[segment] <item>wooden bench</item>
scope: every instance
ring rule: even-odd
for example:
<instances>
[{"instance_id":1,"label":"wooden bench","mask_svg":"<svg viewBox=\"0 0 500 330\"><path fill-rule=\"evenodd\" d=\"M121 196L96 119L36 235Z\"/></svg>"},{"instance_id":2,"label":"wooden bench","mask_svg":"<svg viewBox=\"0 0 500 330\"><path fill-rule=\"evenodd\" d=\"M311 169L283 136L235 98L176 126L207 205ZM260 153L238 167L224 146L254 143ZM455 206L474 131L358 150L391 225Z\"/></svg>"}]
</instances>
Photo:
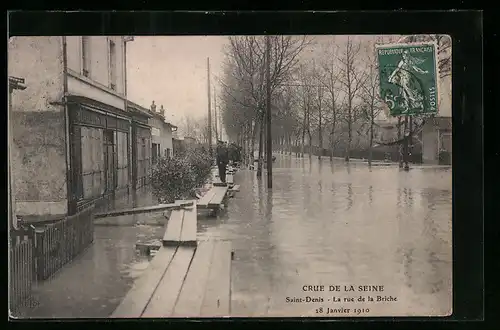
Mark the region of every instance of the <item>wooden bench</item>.
<instances>
[{"instance_id":1,"label":"wooden bench","mask_svg":"<svg viewBox=\"0 0 500 330\"><path fill-rule=\"evenodd\" d=\"M163 239L163 246L175 246L182 245L197 246L197 209L196 204L191 201L193 205L173 210L168 221Z\"/></svg>"},{"instance_id":2,"label":"wooden bench","mask_svg":"<svg viewBox=\"0 0 500 330\"><path fill-rule=\"evenodd\" d=\"M112 318L153 318L176 317L218 317L229 316L231 311L231 268L232 254L230 241L204 241L199 243L197 247L180 246L176 247L161 247L142 276L137 279L132 288L110 317Z\"/></svg>"},{"instance_id":3,"label":"wooden bench","mask_svg":"<svg viewBox=\"0 0 500 330\"><path fill-rule=\"evenodd\" d=\"M196 202L198 208L203 209L207 209L216 210L220 209L229 188L227 186L214 186L201 198Z\"/></svg>"}]
</instances>

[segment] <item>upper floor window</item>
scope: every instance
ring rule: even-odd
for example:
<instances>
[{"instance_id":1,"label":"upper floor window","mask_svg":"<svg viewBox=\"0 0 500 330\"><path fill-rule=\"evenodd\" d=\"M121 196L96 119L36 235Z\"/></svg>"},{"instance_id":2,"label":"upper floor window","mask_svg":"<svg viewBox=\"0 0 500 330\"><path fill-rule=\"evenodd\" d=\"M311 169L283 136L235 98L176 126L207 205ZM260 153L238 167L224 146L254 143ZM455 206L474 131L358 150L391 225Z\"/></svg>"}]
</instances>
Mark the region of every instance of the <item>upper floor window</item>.
<instances>
[{"instance_id":1,"label":"upper floor window","mask_svg":"<svg viewBox=\"0 0 500 330\"><path fill-rule=\"evenodd\" d=\"M82 36L81 42L82 56L82 74L87 77L91 76L90 75L91 60L90 57L90 37L86 36Z\"/></svg>"},{"instance_id":2,"label":"upper floor window","mask_svg":"<svg viewBox=\"0 0 500 330\"><path fill-rule=\"evenodd\" d=\"M110 88L114 90L116 90L116 82L117 78L116 76L117 72L116 67L116 46L114 41L110 40L109 43L109 63L110 83Z\"/></svg>"}]
</instances>

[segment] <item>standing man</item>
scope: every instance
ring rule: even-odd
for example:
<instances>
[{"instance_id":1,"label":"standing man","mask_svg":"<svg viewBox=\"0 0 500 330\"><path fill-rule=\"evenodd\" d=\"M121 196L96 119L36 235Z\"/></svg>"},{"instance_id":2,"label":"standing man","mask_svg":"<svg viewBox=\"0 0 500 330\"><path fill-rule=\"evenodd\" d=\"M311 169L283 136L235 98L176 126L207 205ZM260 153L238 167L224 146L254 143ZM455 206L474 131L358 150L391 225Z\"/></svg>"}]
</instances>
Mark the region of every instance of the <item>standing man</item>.
<instances>
[{"instance_id":1,"label":"standing man","mask_svg":"<svg viewBox=\"0 0 500 330\"><path fill-rule=\"evenodd\" d=\"M217 152L216 156L217 160L217 164L219 173L219 177L222 183L226 183L226 169L229 159L228 155L228 151L226 147L223 142L219 140L217 144Z\"/></svg>"}]
</instances>

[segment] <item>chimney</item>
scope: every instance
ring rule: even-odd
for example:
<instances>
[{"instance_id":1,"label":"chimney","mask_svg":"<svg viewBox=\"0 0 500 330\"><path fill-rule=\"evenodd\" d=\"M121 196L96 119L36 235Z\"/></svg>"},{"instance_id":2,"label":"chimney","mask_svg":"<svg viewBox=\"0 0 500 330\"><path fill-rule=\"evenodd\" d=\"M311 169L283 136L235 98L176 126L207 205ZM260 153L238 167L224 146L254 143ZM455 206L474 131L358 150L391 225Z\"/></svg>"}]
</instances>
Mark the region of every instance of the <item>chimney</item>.
<instances>
[{"instance_id":1,"label":"chimney","mask_svg":"<svg viewBox=\"0 0 500 330\"><path fill-rule=\"evenodd\" d=\"M156 112L156 108L155 101L153 100L151 105L150 107L152 112L154 113Z\"/></svg>"},{"instance_id":2,"label":"chimney","mask_svg":"<svg viewBox=\"0 0 500 330\"><path fill-rule=\"evenodd\" d=\"M166 113L164 108L162 104L160 107L160 114L163 115L166 119Z\"/></svg>"}]
</instances>

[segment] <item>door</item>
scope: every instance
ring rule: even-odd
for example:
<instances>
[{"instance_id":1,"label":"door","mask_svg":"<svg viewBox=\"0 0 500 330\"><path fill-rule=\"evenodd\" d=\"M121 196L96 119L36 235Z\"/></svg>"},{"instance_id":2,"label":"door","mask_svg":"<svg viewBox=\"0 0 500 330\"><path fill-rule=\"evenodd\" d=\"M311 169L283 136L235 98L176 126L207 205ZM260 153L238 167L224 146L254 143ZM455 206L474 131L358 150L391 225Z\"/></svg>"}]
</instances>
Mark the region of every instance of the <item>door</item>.
<instances>
[{"instance_id":1,"label":"door","mask_svg":"<svg viewBox=\"0 0 500 330\"><path fill-rule=\"evenodd\" d=\"M152 160L153 164L156 164L158 157L158 144L154 143L152 145Z\"/></svg>"},{"instance_id":2,"label":"door","mask_svg":"<svg viewBox=\"0 0 500 330\"><path fill-rule=\"evenodd\" d=\"M114 142L114 135L112 130L105 130L104 137L104 150L105 170L106 184L105 189L105 193L108 194L114 191L116 178L115 173L115 161L116 155L115 157Z\"/></svg>"}]
</instances>

